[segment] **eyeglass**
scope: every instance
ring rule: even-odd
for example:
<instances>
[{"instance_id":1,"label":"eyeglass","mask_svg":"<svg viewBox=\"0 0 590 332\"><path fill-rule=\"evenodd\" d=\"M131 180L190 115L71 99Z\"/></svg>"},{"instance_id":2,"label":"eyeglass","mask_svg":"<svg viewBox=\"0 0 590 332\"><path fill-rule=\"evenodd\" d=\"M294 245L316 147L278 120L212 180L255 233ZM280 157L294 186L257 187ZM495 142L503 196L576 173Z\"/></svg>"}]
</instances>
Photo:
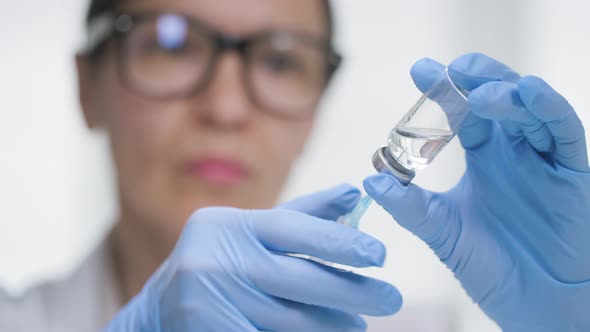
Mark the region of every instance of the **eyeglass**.
<instances>
[{"instance_id":1,"label":"eyeglass","mask_svg":"<svg viewBox=\"0 0 590 332\"><path fill-rule=\"evenodd\" d=\"M139 94L156 99L172 99L196 94L204 90L212 78L220 55L226 51L235 51L242 57L243 79L249 98L263 109L288 117L310 117L331 77L341 63L341 57L333 48L329 40L303 33L283 30L268 30L242 39L215 31L199 21L180 14L168 13L153 13L131 14L106 13L91 21L87 46L83 52L91 55L113 35L117 44L117 58L120 78L128 88Z\"/></svg>"}]
</instances>

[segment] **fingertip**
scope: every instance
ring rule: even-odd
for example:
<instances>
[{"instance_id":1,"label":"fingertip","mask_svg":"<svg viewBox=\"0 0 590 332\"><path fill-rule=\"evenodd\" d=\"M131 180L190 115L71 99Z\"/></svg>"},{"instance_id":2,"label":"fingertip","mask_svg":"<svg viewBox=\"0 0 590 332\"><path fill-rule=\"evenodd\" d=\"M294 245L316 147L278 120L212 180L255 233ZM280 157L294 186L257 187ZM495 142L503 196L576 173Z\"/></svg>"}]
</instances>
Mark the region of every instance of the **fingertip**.
<instances>
[{"instance_id":1,"label":"fingertip","mask_svg":"<svg viewBox=\"0 0 590 332\"><path fill-rule=\"evenodd\" d=\"M368 327L367 323L365 320L365 319L360 316L356 316L354 322L354 327L358 329L358 331L366 331L366 330Z\"/></svg>"},{"instance_id":2,"label":"fingertip","mask_svg":"<svg viewBox=\"0 0 590 332\"><path fill-rule=\"evenodd\" d=\"M531 75L527 75L518 81L518 89L521 99L526 106L530 109L534 109L541 102L541 98L548 90L552 90L549 86L544 80L539 77Z\"/></svg>"},{"instance_id":3,"label":"fingertip","mask_svg":"<svg viewBox=\"0 0 590 332\"><path fill-rule=\"evenodd\" d=\"M546 81L539 77L534 75L524 75L517 83L519 86L524 88L529 87L536 87L547 86L548 88L548 84Z\"/></svg>"},{"instance_id":4,"label":"fingertip","mask_svg":"<svg viewBox=\"0 0 590 332\"><path fill-rule=\"evenodd\" d=\"M430 58L422 58L414 63L410 70L410 74L415 84L420 91L424 92L428 91L440 76L445 67L441 64L434 60Z\"/></svg>"},{"instance_id":5,"label":"fingertip","mask_svg":"<svg viewBox=\"0 0 590 332\"><path fill-rule=\"evenodd\" d=\"M397 288L392 285L385 283L384 295L379 307L378 312L376 316L389 316L399 312L403 304L403 297Z\"/></svg>"},{"instance_id":6,"label":"fingertip","mask_svg":"<svg viewBox=\"0 0 590 332\"><path fill-rule=\"evenodd\" d=\"M443 70L444 70L445 66L442 64L433 59L428 57L424 57L416 61L413 65L411 69L411 72L416 71L426 71L435 72L437 73Z\"/></svg>"},{"instance_id":7,"label":"fingertip","mask_svg":"<svg viewBox=\"0 0 590 332\"><path fill-rule=\"evenodd\" d=\"M397 288L394 287L394 292L391 299L390 312L390 314L394 314L400 311L403 305L403 297L402 295Z\"/></svg>"},{"instance_id":8,"label":"fingertip","mask_svg":"<svg viewBox=\"0 0 590 332\"><path fill-rule=\"evenodd\" d=\"M377 200L382 196L389 192L399 181L389 174L385 173L379 173L368 177L363 181L363 185L368 195L372 197Z\"/></svg>"},{"instance_id":9,"label":"fingertip","mask_svg":"<svg viewBox=\"0 0 590 332\"><path fill-rule=\"evenodd\" d=\"M515 82L521 77L506 65L484 54L475 52L463 55L454 60L448 67L449 76L457 86L465 90L470 91L488 82L495 81Z\"/></svg>"},{"instance_id":10,"label":"fingertip","mask_svg":"<svg viewBox=\"0 0 590 332\"><path fill-rule=\"evenodd\" d=\"M347 183L337 185L330 190L332 190L341 195L345 195L350 194L356 195L360 194L360 190L356 187L352 185Z\"/></svg>"},{"instance_id":11,"label":"fingertip","mask_svg":"<svg viewBox=\"0 0 590 332\"><path fill-rule=\"evenodd\" d=\"M448 65L448 73L453 82L459 87L465 90L470 91L485 83L496 79L491 79L487 76L481 77L481 67L480 63L483 61L487 61L487 56L480 53L468 53L457 58Z\"/></svg>"},{"instance_id":12,"label":"fingertip","mask_svg":"<svg viewBox=\"0 0 590 332\"><path fill-rule=\"evenodd\" d=\"M348 184L340 184L326 191L327 195L333 198L330 203L336 211L336 215L341 215L346 213L352 210L358 203L361 197L361 193L359 189L352 185ZM333 219L330 217L326 219Z\"/></svg>"},{"instance_id":13,"label":"fingertip","mask_svg":"<svg viewBox=\"0 0 590 332\"><path fill-rule=\"evenodd\" d=\"M501 121L510 117L513 112L523 106L519 96L517 84L508 82L492 81L484 84L475 89L469 94L468 101L470 107L473 113L478 116L485 119Z\"/></svg>"},{"instance_id":14,"label":"fingertip","mask_svg":"<svg viewBox=\"0 0 590 332\"><path fill-rule=\"evenodd\" d=\"M360 200L361 196L361 191L357 188L349 184L343 184L336 187L335 190L338 194L339 193L337 202L340 206L341 210L345 213L350 211L357 205Z\"/></svg>"},{"instance_id":15,"label":"fingertip","mask_svg":"<svg viewBox=\"0 0 590 332\"><path fill-rule=\"evenodd\" d=\"M487 63L495 60L482 53L478 52L469 52L461 55L451 62L449 69L453 69L459 72L469 72L475 67L480 67L482 63Z\"/></svg>"},{"instance_id":16,"label":"fingertip","mask_svg":"<svg viewBox=\"0 0 590 332\"><path fill-rule=\"evenodd\" d=\"M367 235L367 237L370 240L365 245L369 254L369 260L370 266L383 267L386 257L386 248L384 244L378 240Z\"/></svg>"},{"instance_id":17,"label":"fingertip","mask_svg":"<svg viewBox=\"0 0 590 332\"><path fill-rule=\"evenodd\" d=\"M488 92L484 84L478 88L473 90L469 93L468 100L469 106L473 113L477 115L481 110L485 108L488 104L486 96ZM490 85L491 83L486 84Z\"/></svg>"},{"instance_id":18,"label":"fingertip","mask_svg":"<svg viewBox=\"0 0 590 332\"><path fill-rule=\"evenodd\" d=\"M384 264L386 256L386 247L377 239L365 233L348 227L343 226L342 240L346 238L349 244L347 245L346 250L349 258L346 262L347 265L358 267L382 267Z\"/></svg>"}]
</instances>

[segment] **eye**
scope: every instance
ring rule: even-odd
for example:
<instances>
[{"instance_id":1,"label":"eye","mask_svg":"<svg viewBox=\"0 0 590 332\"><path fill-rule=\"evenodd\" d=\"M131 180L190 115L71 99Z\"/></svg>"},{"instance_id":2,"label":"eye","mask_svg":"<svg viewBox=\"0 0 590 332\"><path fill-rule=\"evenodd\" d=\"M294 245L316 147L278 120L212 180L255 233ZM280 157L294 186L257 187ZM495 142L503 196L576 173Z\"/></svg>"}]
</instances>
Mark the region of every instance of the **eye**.
<instances>
[{"instance_id":1,"label":"eye","mask_svg":"<svg viewBox=\"0 0 590 332\"><path fill-rule=\"evenodd\" d=\"M158 51L164 54L170 55L183 56L194 58L195 61L202 56L207 52L208 48L204 41L192 38L188 38L183 40L179 40L174 43L163 43L162 41L158 42L156 47Z\"/></svg>"},{"instance_id":2,"label":"eye","mask_svg":"<svg viewBox=\"0 0 590 332\"><path fill-rule=\"evenodd\" d=\"M153 37L152 39L148 39L134 42L135 49L137 50L139 54L148 55L152 55L175 54L184 53L187 47L184 43L180 44L170 45L164 44Z\"/></svg>"},{"instance_id":3,"label":"eye","mask_svg":"<svg viewBox=\"0 0 590 332\"><path fill-rule=\"evenodd\" d=\"M301 70L301 64L299 60L295 55L282 52L269 52L263 56L262 60L266 68L271 71L279 73L290 72L295 72Z\"/></svg>"},{"instance_id":4,"label":"eye","mask_svg":"<svg viewBox=\"0 0 590 332\"><path fill-rule=\"evenodd\" d=\"M178 53L185 53L191 46L184 40L180 41L176 41L173 43L160 41L158 47L162 50L160 51L173 54Z\"/></svg>"}]
</instances>

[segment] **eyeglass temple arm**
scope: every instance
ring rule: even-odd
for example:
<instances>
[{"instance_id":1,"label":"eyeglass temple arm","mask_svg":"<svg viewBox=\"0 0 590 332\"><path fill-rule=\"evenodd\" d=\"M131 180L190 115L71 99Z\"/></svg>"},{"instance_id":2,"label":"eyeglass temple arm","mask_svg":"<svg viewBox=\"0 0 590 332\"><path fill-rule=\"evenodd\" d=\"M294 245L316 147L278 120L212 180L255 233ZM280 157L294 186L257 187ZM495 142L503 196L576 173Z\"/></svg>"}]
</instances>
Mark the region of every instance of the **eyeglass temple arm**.
<instances>
[{"instance_id":1,"label":"eyeglass temple arm","mask_svg":"<svg viewBox=\"0 0 590 332\"><path fill-rule=\"evenodd\" d=\"M91 20L88 26L85 45L80 49L80 54L86 55L90 54L94 51L111 35L114 30L115 26L116 18L115 14L110 12L102 14Z\"/></svg>"}]
</instances>

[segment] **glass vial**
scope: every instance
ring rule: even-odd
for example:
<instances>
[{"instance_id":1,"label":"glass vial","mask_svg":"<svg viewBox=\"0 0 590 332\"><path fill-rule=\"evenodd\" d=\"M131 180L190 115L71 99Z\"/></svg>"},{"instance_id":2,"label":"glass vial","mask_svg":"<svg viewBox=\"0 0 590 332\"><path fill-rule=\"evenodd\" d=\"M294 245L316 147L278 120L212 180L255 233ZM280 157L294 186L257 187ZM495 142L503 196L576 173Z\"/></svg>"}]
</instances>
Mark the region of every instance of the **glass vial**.
<instances>
[{"instance_id":1,"label":"glass vial","mask_svg":"<svg viewBox=\"0 0 590 332\"><path fill-rule=\"evenodd\" d=\"M415 176L415 170L426 168L458 132L463 121L470 111L467 100L468 93L455 85L445 69L431 87L417 102L391 131L389 135L388 145L379 149L373 156L373 163L378 172L389 172L395 176L405 185L409 184Z\"/></svg>"}]
</instances>

